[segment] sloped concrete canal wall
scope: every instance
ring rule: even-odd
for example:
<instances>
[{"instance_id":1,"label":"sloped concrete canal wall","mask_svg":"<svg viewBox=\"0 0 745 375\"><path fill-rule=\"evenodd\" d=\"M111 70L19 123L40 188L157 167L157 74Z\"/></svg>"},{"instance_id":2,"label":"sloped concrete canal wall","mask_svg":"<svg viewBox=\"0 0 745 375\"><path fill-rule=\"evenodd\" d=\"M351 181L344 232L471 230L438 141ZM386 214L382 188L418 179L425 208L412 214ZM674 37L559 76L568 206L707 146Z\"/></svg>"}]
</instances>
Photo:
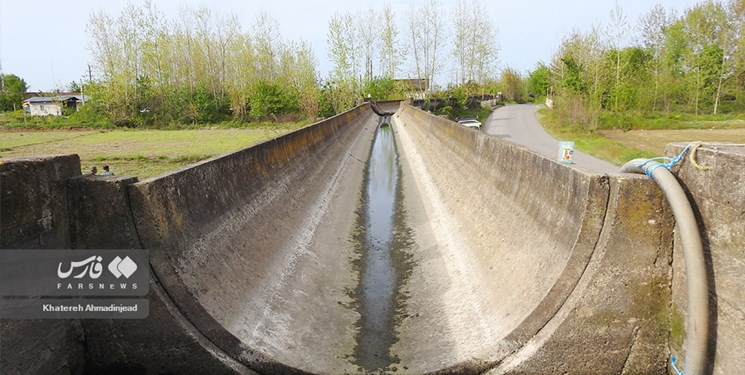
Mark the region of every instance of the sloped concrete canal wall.
<instances>
[{"instance_id":1,"label":"sloped concrete canal wall","mask_svg":"<svg viewBox=\"0 0 745 375\"><path fill-rule=\"evenodd\" d=\"M1 161L0 166L0 244L2 248L148 248L151 254L150 317L139 321L0 321L0 373L138 372L143 373L349 373L366 371L354 359L360 328L359 298L360 256L355 247L365 165L380 118L365 104L341 115L265 143L148 180L80 176L77 156ZM595 174L551 161L530 151L403 105L391 119L400 172L401 231L408 240L399 261L406 262L406 274L399 279L391 362L383 371L393 373L664 373L669 350L668 341L677 312L671 313L671 287L673 256L673 222L658 188L644 176ZM729 224L731 237L742 241L741 232L708 201L714 199L695 187L694 195L707 229ZM718 372L737 366L738 339L723 332L718 335ZM736 298L726 297L727 306L719 305L721 327L743 328L727 319L740 309ZM727 286L739 277L722 271L727 266L714 262L718 291L737 297ZM725 248L722 232L711 232L712 253ZM735 249L722 252L741 261ZM674 311L685 303L677 298ZM679 176L687 181L687 168Z\"/></svg>"}]
</instances>

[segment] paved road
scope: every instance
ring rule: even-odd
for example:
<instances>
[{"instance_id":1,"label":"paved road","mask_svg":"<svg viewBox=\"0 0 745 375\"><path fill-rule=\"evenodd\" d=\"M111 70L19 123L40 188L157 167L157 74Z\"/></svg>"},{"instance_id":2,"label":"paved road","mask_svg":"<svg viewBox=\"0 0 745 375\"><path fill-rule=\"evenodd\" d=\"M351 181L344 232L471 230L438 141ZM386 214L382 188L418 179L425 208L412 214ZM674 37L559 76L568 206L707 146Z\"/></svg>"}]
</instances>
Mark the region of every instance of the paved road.
<instances>
[{"instance_id":1,"label":"paved road","mask_svg":"<svg viewBox=\"0 0 745 375\"><path fill-rule=\"evenodd\" d=\"M483 129L486 133L524 146L540 154L556 160L558 153L558 141L545 131L536 118L536 112L539 106L531 104L520 104L501 107L494 111L486 121ZM597 173L610 173L617 172L619 168L611 163L575 150L574 157L575 164Z\"/></svg>"}]
</instances>

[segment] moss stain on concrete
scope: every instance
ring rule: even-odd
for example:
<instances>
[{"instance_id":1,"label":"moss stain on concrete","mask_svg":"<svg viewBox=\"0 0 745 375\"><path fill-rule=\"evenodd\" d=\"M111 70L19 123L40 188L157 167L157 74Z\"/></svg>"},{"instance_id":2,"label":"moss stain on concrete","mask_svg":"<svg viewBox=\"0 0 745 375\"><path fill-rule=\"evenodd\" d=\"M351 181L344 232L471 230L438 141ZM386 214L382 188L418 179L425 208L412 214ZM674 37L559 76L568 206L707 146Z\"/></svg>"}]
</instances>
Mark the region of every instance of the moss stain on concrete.
<instances>
[{"instance_id":1,"label":"moss stain on concrete","mask_svg":"<svg viewBox=\"0 0 745 375\"><path fill-rule=\"evenodd\" d=\"M684 318L677 307L678 306L673 306L672 311L670 315L670 344L672 349L680 351L683 349L683 343L686 336L685 323Z\"/></svg>"}]
</instances>

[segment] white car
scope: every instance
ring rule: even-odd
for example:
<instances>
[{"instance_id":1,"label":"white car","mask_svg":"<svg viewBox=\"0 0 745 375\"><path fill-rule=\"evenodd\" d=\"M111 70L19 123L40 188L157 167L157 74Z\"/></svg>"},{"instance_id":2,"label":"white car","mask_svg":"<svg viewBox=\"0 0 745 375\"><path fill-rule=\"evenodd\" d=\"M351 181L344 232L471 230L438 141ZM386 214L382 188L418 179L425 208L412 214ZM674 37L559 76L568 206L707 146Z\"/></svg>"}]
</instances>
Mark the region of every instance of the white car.
<instances>
[{"instance_id":1,"label":"white car","mask_svg":"<svg viewBox=\"0 0 745 375\"><path fill-rule=\"evenodd\" d=\"M482 124L482 123L475 118L471 117L467 117L469 118L460 118L456 119L458 123L462 125L467 127L472 128L479 130Z\"/></svg>"}]
</instances>

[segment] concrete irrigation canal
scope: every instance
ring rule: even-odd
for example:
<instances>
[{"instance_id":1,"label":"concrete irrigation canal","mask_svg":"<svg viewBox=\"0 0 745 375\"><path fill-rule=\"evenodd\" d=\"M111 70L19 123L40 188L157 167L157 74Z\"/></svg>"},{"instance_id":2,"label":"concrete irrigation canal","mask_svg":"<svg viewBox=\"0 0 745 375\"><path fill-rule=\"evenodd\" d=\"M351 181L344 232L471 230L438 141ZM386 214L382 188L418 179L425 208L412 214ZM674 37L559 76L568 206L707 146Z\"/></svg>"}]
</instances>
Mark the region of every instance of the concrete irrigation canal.
<instances>
[{"instance_id":1,"label":"concrete irrigation canal","mask_svg":"<svg viewBox=\"0 0 745 375\"><path fill-rule=\"evenodd\" d=\"M359 250L359 262L360 278L357 296L359 300L360 328L355 354L358 364L367 371L377 371L384 370L393 363L390 353L390 349L395 340L394 317L396 306L400 304L403 296L399 291L406 273L405 251L407 242L403 237L407 233L402 206L398 204L400 200L399 167L393 133L387 118L381 118L366 169L361 207L363 212L358 213L357 241L356 245Z\"/></svg>"},{"instance_id":2,"label":"concrete irrigation canal","mask_svg":"<svg viewBox=\"0 0 745 375\"><path fill-rule=\"evenodd\" d=\"M2 249L148 249L150 254L149 317L137 320L2 320L2 373L182 373L186 374L289 373L339 374L346 373L520 373L557 374L665 373L671 351L680 353L685 338L680 273L672 216L658 187L643 175L598 174L556 162L521 147L399 103L364 104L348 112L258 145L141 182L134 178L81 176L78 156L4 160L0 165L2 176ZM742 162L741 149L712 150L702 147L698 156L711 165L712 154L732 165ZM720 344L718 361L741 357ZM741 176L727 205L740 204ZM718 203L700 203L702 216ZM692 175L685 163L680 173Z\"/></svg>"}]
</instances>

